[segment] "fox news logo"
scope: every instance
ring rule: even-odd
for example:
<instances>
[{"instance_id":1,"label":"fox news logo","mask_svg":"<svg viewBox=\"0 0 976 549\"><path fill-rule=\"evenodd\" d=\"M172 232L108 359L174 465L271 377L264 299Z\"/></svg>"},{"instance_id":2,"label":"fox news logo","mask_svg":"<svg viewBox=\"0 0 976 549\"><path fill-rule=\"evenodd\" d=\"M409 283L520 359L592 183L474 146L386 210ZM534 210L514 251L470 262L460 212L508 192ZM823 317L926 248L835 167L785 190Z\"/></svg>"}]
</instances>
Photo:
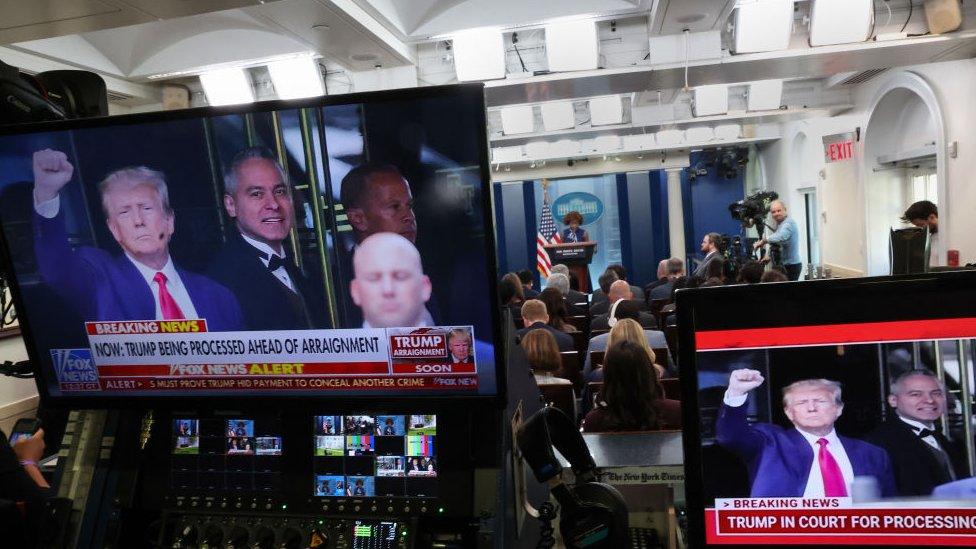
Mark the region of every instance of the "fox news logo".
<instances>
[{"instance_id":1,"label":"fox news logo","mask_svg":"<svg viewBox=\"0 0 976 549\"><path fill-rule=\"evenodd\" d=\"M409 334L395 335L390 335L390 346L392 358L396 359L413 358L447 358L446 334L425 329L419 329Z\"/></svg>"},{"instance_id":2,"label":"fox news logo","mask_svg":"<svg viewBox=\"0 0 976 549\"><path fill-rule=\"evenodd\" d=\"M89 349L52 349L51 353L55 371L59 382L66 383L97 383L98 375Z\"/></svg>"}]
</instances>

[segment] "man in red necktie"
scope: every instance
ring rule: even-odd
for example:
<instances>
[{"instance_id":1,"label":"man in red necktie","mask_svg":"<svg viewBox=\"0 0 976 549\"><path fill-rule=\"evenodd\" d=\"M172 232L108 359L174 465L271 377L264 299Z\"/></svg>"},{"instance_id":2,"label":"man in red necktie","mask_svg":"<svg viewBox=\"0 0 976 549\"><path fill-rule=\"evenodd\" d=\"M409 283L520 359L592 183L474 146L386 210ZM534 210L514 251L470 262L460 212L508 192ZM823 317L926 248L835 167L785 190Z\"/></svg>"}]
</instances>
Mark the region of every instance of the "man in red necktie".
<instances>
[{"instance_id":1,"label":"man in red necktie","mask_svg":"<svg viewBox=\"0 0 976 549\"><path fill-rule=\"evenodd\" d=\"M794 427L790 429L767 423L748 424L746 414L748 393L763 384L764 379L760 372L748 368L732 371L716 427L716 439L719 444L737 454L745 461L750 473L751 497L850 497L850 486L856 477L873 477L878 484L882 497L895 495L891 462L885 450L866 442L838 435L833 425L844 411L840 383L824 379L808 379L795 382L783 389L783 411Z\"/></svg>"},{"instance_id":2,"label":"man in red necktie","mask_svg":"<svg viewBox=\"0 0 976 549\"><path fill-rule=\"evenodd\" d=\"M68 243L60 191L74 178L74 167L64 152L46 149L33 154L35 251L42 278L56 291L73 303L86 320L206 319L209 331L240 330L243 324L238 303L229 290L207 278L178 268L169 253L169 243L175 229L175 215L170 205L165 177L162 173L143 166L119 169L110 173L97 185L107 226L124 254L114 257L102 249L83 247L72 250Z\"/></svg>"}]
</instances>

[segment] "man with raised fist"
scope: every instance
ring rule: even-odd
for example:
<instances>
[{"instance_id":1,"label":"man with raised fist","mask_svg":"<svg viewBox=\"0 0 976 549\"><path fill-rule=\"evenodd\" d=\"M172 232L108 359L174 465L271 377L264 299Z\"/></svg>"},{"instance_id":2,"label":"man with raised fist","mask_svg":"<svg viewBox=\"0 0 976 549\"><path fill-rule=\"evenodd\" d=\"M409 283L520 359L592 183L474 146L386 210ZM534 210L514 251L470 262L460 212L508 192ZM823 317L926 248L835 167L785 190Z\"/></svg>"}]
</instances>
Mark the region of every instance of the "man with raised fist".
<instances>
[{"instance_id":1,"label":"man with raised fist","mask_svg":"<svg viewBox=\"0 0 976 549\"><path fill-rule=\"evenodd\" d=\"M872 477L877 481L882 497L895 495L891 463L887 453L878 447L856 439L840 436L835 432L834 423L843 411L840 383L824 379L807 379L794 382L783 389L783 410L794 427L789 429L768 423L748 424L745 403L750 392L763 384L764 378L758 370L740 369L732 372L716 426L717 443L739 455L745 462L749 471L752 497L850 497L852 483L856 477Z\"/></svg>"},{"instance_id":2,"label":"man with raised fist","mask_svg":"<svg viewBox=\"0 0 976 549\"><path fill-rule=\"evenodd\" d=\"M175 229L174 214L169 202L167 185L163 173L142 166L125 168L111 172L99 184L101 203L109 230L124 253L114 257L104 250L88 247L72 250L68 242L64 216L60 202L60 193L73 177L74 167L63 152L47 149L33 153L34 246L41 275L50 286L74 305L85 319L98 321L206 319L208 331L240 330L243 324L239 304L229 290L208 278L176 268L167 248Z\"/></svg>"}]
</instances>

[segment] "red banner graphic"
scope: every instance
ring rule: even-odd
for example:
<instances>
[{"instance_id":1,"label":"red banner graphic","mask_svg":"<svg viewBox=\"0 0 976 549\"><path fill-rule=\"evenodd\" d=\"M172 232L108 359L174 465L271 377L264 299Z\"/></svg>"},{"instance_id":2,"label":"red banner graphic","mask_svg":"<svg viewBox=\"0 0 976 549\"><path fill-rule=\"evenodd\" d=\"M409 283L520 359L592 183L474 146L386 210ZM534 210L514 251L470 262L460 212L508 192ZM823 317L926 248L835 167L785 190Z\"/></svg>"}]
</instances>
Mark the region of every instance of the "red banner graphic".
<instances>
[{"instance_id":1,"label":"red banner graphic","mask_svg":"<svg viewBox=\"0 0 976 549\"><path fill-rule=\"evenodd\" d=\"M172 378L142 377L116 377L100 380L101 390L106 391L148 391L195 390L210 391L214 390L267 391L360 391L379 390L388 391L392 389L407 391L412 390L426 390L449 389L476 390L478 382L477 376L453 377L380 377L374 376L341 378L331 377L267 376L248 376L246 377Z\"/></svg>"},{"instance_id":2,"label":"red banner graphic","mask_svg":"<svg viewBox=\"0 0 976 549\"><path fill-rule=\"evenodd\" d=\"M118 377L154 377L165 378L207 377L220 378L227 376L267 376L272 375L295 376L350 375L389 374L389 365L385 362L366 362L344 363L262 363L228 364L118 365L98 365L98 375L103 378Z\"/></svg>"},{"instance_id":3,"label":"red banner graphic","mask_svg":"<svg viewBox=\"0 0 976 549\"><path fill-rule=\"evenodd\" d=\"M849 508L824 510L817 509L779 510L705 510L706 542L718 544L827 544L848 543L882 545L936 544L953 545L976 545L976 508L922 509L884 508Z\"/></svg>"},{"instance_id":4,"label":"red banner graphic","mask_svg":"<svg viewBox=\"0 0 976 549\"><path fill-rule=\"evenodd\" d=\"M696 351L707 351L813 345L826 345L881 342L888 341L918 341L944 339L976 338L976 318L954 318L947 319L859 323L773 328L706 331L695 333Z\"/></svg>"},{"instance_id":5,"label":"red banner graphic","mask_svg":"<svg viewBox=\"0 0 976 549\"><path fill-rule=\"evenodd\" d=\"M420 362L416 363L408 363L399 362L392 364L393 374L435 375L446 374L467 374L476 373L476 369L475 364L470 362L464 363L440 363L442 364Z\"/></svg>"}]
</instances>

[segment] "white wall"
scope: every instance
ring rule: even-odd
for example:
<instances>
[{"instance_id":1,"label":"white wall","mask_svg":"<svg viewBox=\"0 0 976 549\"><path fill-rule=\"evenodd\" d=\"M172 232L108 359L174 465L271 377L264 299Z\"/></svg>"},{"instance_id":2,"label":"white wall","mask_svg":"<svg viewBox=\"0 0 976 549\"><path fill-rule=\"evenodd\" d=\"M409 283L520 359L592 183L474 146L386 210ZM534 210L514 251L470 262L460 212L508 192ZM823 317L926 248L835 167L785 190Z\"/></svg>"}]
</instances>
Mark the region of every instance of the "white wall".
<instances>
[{"instance_id":1,"label":"white wall","mask_svg":"<svg viewBox=\"0 0 976 549\"><path fill-rule=\"evenodd\" d=\"M0 377L0 429L9 434L9 430L18 417L32 414L37 405L37 394L35 382L31 379L21 379L6 377ZM19 336L0 340L0 362L9 360L14 362L27 360L27 353L23 341Z\"/></svg>"},{"instance_id":2,"label":"white wall","mask_svg":"<svg viewBox=\"0 0 976 549\"><path fill-rule=\"evenodd\" d=\"M947 144L958 143L958 158L945 158L945 181L947 192L940 194L940 234L948 249L959 249L962 263L976 261L976 194L976 182L971 182L976 171L976 140L972 123L976 118L976 103L971 90L976 88L976 60L962 60L890 70L854 89L855 108L837 117L797 121L783 124L782 139L760 149L766 167L767 187L779 193L788 204L803 207L798 189L809 186L809 181L816 181L820 196L821 213L827 215L822 227L823 259L826 264L836 263L857 273L868 271L867 245L866 200L870 169L838 173L830 169L827 181L820 177L825 165L821 140L822 136L867 128L876 94L890 81L906 70L918 75L932 88L942 112ZM891 146L920 146L929 136L919 139L920 133L931 135L917 109L905 109L889 136ZM806 137L801 159L795 159L794 141L801 135ZM794 217L803 231L805 224L799 208ZM866 153L861 147L858 154Z\"/></svg>"}]
</instances>

